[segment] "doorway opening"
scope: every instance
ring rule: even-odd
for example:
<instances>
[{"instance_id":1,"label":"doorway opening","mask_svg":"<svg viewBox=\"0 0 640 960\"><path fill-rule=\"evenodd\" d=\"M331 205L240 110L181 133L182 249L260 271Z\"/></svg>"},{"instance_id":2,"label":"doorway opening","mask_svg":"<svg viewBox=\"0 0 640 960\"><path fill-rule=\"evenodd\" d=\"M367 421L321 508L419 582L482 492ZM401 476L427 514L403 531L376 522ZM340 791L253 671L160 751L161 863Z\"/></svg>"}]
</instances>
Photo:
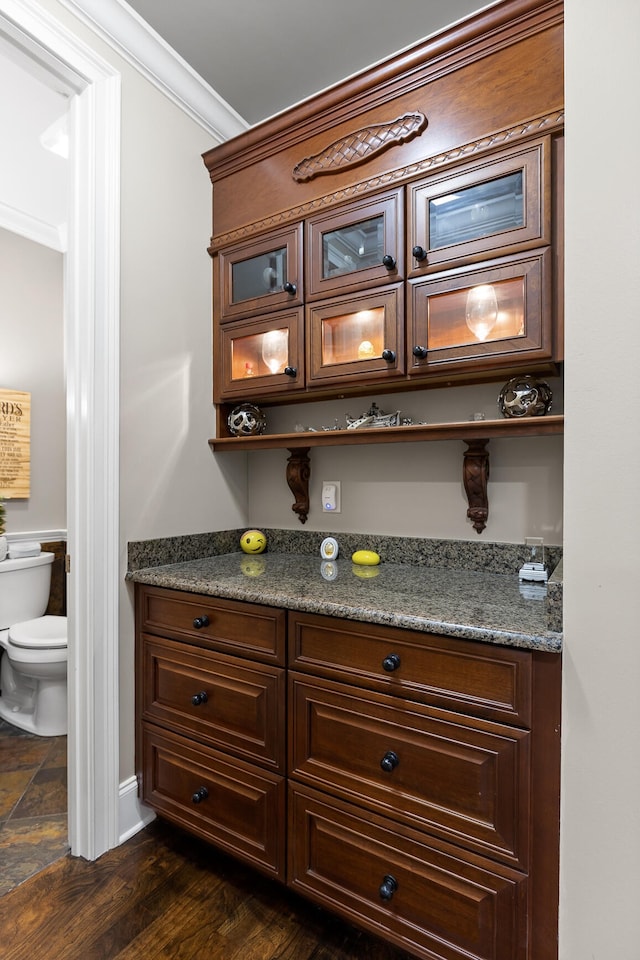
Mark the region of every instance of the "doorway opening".
<instances>
[{"instance_id":1,"label":"doorway opening","mask_svg":"<svg viewBox=\"0 0 640 960\"><path fill-rule=\"evenodd\" d=\"M70 565L67 590L69 727L68 734L68 832L72 854L92 860L118 843L119 772L118 767L118 599L119 565L118 516L119 469L118 450L119 408L119 212L120 78L118 72L32 0L0 0L0 51L28 58L34 74L69 97L70 160L68 238L65 256L64 331L66 373L67 495L67 540Z\"/></svg>"}]
</instances>

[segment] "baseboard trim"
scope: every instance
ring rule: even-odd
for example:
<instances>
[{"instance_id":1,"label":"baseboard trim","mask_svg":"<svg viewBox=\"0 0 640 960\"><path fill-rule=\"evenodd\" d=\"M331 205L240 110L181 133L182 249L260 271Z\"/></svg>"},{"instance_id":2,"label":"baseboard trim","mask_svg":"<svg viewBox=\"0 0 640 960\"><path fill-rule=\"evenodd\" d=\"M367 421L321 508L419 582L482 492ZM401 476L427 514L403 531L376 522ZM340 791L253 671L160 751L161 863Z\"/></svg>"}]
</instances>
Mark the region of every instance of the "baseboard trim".
<instances>
[{"instance_id":1,"label":"baseboard trim","mask_svg":"<svg viewBox=\"0 0 640 960\"><path fill-rule=\"evenodd\" d=\"M118 813L119 835L119 844L123 843L141 830L156 817L152 809L139 800L137 780L134 775L119 784L119 809Z\"/></svg>"}]
</instances>

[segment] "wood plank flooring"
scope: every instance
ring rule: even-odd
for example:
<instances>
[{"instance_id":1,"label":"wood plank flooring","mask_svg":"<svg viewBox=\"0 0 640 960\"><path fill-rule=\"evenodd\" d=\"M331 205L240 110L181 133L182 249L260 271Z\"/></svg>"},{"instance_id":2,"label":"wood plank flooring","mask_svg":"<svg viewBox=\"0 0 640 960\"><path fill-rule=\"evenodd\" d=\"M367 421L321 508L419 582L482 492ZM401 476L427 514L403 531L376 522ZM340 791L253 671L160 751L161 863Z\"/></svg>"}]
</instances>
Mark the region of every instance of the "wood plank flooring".
<instances>
[{"instance_id":1,"label":"wood plank flooring","mask_svg":"<svg viewBox=\"0 0 640 960\"><path fill-rule=\"evenodd\" d=\"M0 898L0 955L5 960L157 960L306 960L410 960L409 954L393 948L294 895L283 887L158 819L126 843L93 862L66 856Z\"/></svg>"}]
</instances>

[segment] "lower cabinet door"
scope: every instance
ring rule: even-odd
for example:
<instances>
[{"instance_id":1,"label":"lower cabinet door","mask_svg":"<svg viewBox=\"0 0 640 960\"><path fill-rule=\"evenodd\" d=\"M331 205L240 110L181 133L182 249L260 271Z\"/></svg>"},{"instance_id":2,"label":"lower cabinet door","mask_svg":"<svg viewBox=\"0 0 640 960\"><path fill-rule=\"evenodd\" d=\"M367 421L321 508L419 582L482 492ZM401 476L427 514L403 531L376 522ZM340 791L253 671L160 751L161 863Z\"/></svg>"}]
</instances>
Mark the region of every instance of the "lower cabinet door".
<instances>
[{"instance_id":1,"label":"lower cabinet door","mask_svg":"<svg viewBox=\"0 0 640 960\"><path fill-rule=\"evenodd\" d=\"M158 814L220 847L271 876L283 880L285 873L285 779L242 761L236 760L174 734L143 723L143 791L142 800L153 808Z\"/></svg>"},{"instance_id":2,"label":"lower cabinet door","mask_svg":"<svg viewBox=\"0 0 640 960\"><path fill-rule=\"evenodd\" d=\"M527 884L526 876L418 832L395 825L385 819L302 786L291 783L289 797L289 845L288 886L425 960L527 960L526 912Z\"/></svg>"}]
</instances>

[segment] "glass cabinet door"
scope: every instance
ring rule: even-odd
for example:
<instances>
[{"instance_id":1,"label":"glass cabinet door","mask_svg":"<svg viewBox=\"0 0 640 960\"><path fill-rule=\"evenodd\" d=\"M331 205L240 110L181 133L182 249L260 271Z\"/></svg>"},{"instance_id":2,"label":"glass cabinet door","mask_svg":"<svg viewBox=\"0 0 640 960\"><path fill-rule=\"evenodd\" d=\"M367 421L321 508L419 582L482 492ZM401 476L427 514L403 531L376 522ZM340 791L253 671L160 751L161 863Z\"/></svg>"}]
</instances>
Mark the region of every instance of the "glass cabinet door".
<instances>
[{"instance_id":1,"label":"glass cabinet door","mask_svg":"<svg viewBox=\"0 0 640 960\"><path fill-rule=\"evenodd\" d=\"M550 242L550 151L548 138L544 138L520 150L502 154L493 161L477 164L451 176L434 178L412 185L410 194L409 229L410 277L451 266L505 253L545 245Z\"/></svg>"},{"instance_id":2,"label":"glass cabinet door","mask_svg":"<svg viewBox=\"0 0 640 960\"><path fill-rule=\"evenodd\" d=\"M343 383L348 378L352 380L351 386L372 376L378 381L396 377L404 373L403 290L401 284L393 287L307 305L307 329L310 340L308 351L308 386L321 385L333 381Z\"/></svg>"},{"instance_id":3,"label":"glass cabinet door","mask_svg":"<svg viewBox=\"0 0 640 960\"><path fill-rule=\"evenodd\" d=\"M220 250L218 254L218 285L219 313L221 321L263 313L269 310L301 304L303 295L302 256L302 225L298 224L276 233Z\"/></svg>"},{"instance_id":4,"label":"glass cabinet door","mask_svg":"<svg viewBox=\"0 0 640 960\"><path fill-rule=\"evenodd\" d=\"M302 307L289 311L283 311L271 318L259 318L222 325L219 329L218 354L214 374L214 392L216 401L240 398L254 398L275 393L284 393L304 386L304 373L302 361L303 326L304 320Z\"/></svg>"},{"instance_id":5,"label":"glass cabinet door","mask_svg":"<svg viewBox=\"0 0 640 960\"><path fill-rule=\"evenodd\" d=\"M307 299L317 299L324 296L390 283L402 279L404 274L404 228L403 205L404 193L402 189L383 195L361 200L310 219L306 225L307 247L306 257Z\"/></svg>"},{"instance_id":6,"label":"glass cabinet door","mask_svg":"<svg viewBox=\"0 0 640 960\"><path fill-rule=\"evenodd\" d=\"M548 250L494 261L477 269L411 282L411 312L408 373L416 374L447 365L457 368L470 364L475 369L490 369L519 360L549 360L552 354Z\"/></svg>"}]
</instances>

